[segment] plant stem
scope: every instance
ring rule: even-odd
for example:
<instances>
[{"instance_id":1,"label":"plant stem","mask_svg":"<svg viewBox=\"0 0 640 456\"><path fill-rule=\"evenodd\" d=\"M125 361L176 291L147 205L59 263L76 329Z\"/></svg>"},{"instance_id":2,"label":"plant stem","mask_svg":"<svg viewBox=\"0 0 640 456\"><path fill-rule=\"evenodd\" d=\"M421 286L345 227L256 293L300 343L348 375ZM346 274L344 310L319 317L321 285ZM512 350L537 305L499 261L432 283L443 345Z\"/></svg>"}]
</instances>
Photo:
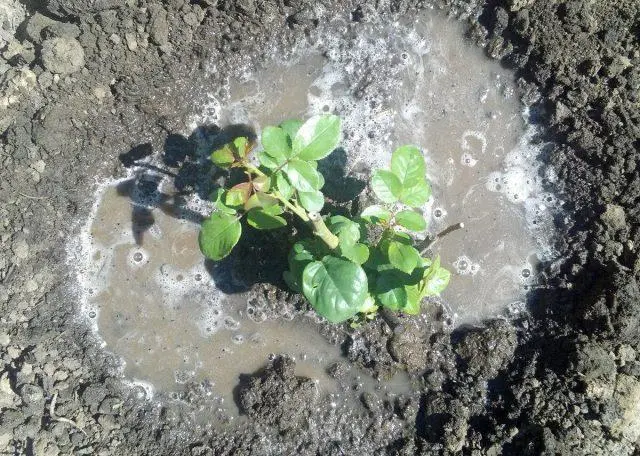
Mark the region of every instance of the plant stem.
<instances>
[{"instance_id":1,"label":"plant stem","mask_svg":"<svg viewBox=\"0 0 640 456\"><path fill-rule=\"evenodd\" d=\"M332 250L337 248L339 244L339 239L329 230L320 214L316 212L308 213L301 207L296 204L292 204L289 200L285 198L277 191L270 193L280 201L283 205L289 209L305 222L309 223L313 230L314 235L318 236ZM267 175L250 163L245 163L244 165L248 172L261 176L265 176Z\"/></svg>"},{"instance_id":2,"label":"plant stem","mask_svg":"<svg viewBox=\"0 0 640 456\"><path fill-rule=\"evenodd\" d=\"M430 247L443 237L450 233L460 229L464 228L465 224L461 222L449 226L440 232L432 239L428 242L420 252L421 256L425 254Z\"/></svg>"},{"instance_id":3,"label":"plant stem","mask_svg":"<svg viewBox=\"0 0 640 456\"><path fill-rule=\"evenodd\" d=\"M266 174L264 173L259 169L253 165L247 162L245 164L244 162L244 167L250 172L258 175L259 176L266 176Z\"/></svg>"},{"instance_id":4,"label":"plant stem","mask_svg":"<svg viewBox=\"0 0 640 456\"><path fill-rule=\"evenodd\" d=\"M325 244L332 250L337 248L339 244L339 240L327 227L323 219L319 213L315 212L310 212L308 216L310 223L313 229L314 234L322 239Z\"/></svg>"}]
</instances>

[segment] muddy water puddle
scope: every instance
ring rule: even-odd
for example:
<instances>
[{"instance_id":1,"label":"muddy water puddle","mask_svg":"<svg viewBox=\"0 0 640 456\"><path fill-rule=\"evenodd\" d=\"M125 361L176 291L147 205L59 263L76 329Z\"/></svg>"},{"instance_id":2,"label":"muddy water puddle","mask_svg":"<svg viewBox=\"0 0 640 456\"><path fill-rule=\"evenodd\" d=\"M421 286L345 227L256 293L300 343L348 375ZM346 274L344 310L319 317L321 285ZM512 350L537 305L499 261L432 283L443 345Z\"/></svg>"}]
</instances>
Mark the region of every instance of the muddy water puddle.
<instances>
[{"instance_id":1,"label":"muddy water puddle","mask_svg":"<svg viewBox=\"0 0 640 456\"><path fill-rule=\"evenodd\" d=\"M523 308L528 289L539 284L538 263L551 259L552 213L561 203L542 190L542 179L554 180L537 160L541 148L532 144L535 132L527 125L511 74L464 41L459 25L433 16L420 16L413 22L379 25L363 24L352 34L344 24L331 24L314 46L300 45L284 62L275 56L269 64L235 75L226 86L213 94L206 111L194 117L192 126L248 124L259 133L260 126L323 112L340 114L344 123L344 150L335 152L328 169L339 172L325 191L335 191L339 198L345 182L366 178L369 169L387 166L394 148L408 142L424 148L434 196L422 210L430 221L429 232L433 235L453 223L464 222L465 228L443 238L432 248L454 275L440 301L455 324L476 323L482 319ZM260 370L274 354L285 353L297 359L297 374L315 378L319 391L353 397L352 388L384 394L405 393L410 387L406 378L381 384L353 368L347 381L340 384L326 373L329 365L343 360L339 349L319 334L311 316L265 312L266 301L248 293L224 294L197 249L198 218L210 209L196 203L191 217L165 208L156 201L141 201L121 186L103 186L94 212L85 229L83 255L88 258L80 279L86 291L86 311L107 348L125 361L125 376L161 391L175 391L188 382L207 382L228 415L236 413L233 392L242 375ZM170 184L157 175L160 186Z\"/></svg>"},{"instance_id":2,"label":"muddy water puddle","mask_svg":"<svg viewBox=\"0 0 640 456\"><path fill-rule=\"evenodd\" d=\"M338 394L346 388L355 386L379 394L385 394L385 387L353 367L345 380L339 384L326 373L333 363L344 361L339 347L331 344L313 327L313 322L303 316L295 316L285 307L278 311L271 310L266 297L245 293L225 294L220 291L205 266L197 241L199 226L195 223L169 215L159 208L149 209L142 216L129 191L136 186L136 177L104 188L88 231L88 297L85 311L96 323L97 329L108 350L125 360L125 376L160 391L175 391L188 382L206 382L229 417L238 414L233 394L242 374L252 374L262 368L277 354L286 354L296 359L296 374L315 379L319 393ZM394 392L407 391L408 384L396 384Z\"/></svg>"},{"instance_id":3,"label":"muddy water puddle","mask_svg":"<svg viewBox=\"0 0 640 456\"><path fill-rule=\"evenodd\" d=\"M209 111L198 121L213 121L222 125L241 123L252 125L255 129L292 117L302 117L324 112L334 112L344 119L347 176L363 176L362 170L388 166L393 148L408 142L423 147L434 197L423 210L430 220L429 231L434 234L455 223L464 222L465 229L450 234L435 245L434 250L454 275L442 301L456 323L477 323L483 318L524 308L527 290L539 282L538 271L540 262L551 258L552 211L559 204L556 199L542 190L541 164L535 160L541 149L532 144L533 130L526 123L512 74L484 56L481 51L462 39L463 31L460 25L429 14L411 22L390 24L384 27L363 25L357 33L322 39L314 48L299 48L287 62L276 61L259 69L248 71L213 96Z\"/></svg>"}]
</instances>

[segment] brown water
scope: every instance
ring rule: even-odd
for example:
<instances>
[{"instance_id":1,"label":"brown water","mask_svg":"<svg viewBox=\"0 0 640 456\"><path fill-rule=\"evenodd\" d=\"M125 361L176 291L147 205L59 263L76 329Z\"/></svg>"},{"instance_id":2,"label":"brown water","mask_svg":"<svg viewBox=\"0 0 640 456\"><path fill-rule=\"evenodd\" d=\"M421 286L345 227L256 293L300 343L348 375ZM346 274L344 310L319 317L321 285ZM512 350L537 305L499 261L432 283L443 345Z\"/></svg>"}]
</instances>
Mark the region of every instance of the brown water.
<instances>
[{"instance_id":1,"label":"brown water","mask_svg":"<svg viewBox=\"0 0 640 456\"><path fill-rule=\"evenodd\" d=\"M388 166L393 148L409 142L423 147L434 197L423 209L430 220L430 231L433 235L453 223L464 222L465 229L450 234L433 247L445 266L454 273L449 287L443 294L443 303L458 324L479 322L483 318L523 307L527 290L538 282L537 268L541 260L549 258L552 232L550 201L558 202L541 190L539 170L541 165L534 159L540 150L531 144L532 128L526 129L526 116L518 99L512 74L497 63L489 60L475 47L461 39L461 25L438 17L422 16L409 24L391 24L386 30L362 28L360 33L339 43L326 38L315 50L303 49L296 54L294 63L277 61L270 65L244 74L242 78L231 80L223 91L213 94L212 111L199 120L214 120L220 124L247 123L256 128L291 117L302 117L323 112L333 112L343 117L348 171ZM372 71L384 76L378 79L371 76Z\"/></svg>"},{"instance_id":2,"label":"brown water","mask_svg":"<svg viewBox=\"0 0 640 456\"><path fill-rule=\"evenodd\" d=\"M84 276L87 293L86 312L90 318L95 319L99 333L107 349L123 358L127 377L161 391L174 391L182 384L207 380L222 405L232 417L237 409L233 401L233 389L239 382L241 374L251 374L262 368L276 354L287 354L296 360L296 373L316 380L319 393L338 393L341 386L326 373L332 363L343 361L339 347L331 344L313 328L312 318L296 317L286 311L276 315L267 311L268 301L245 293L226 295L219 291L205 267L197 242L199 228L197 224L170 216L159 209L150 210L155 223L142 236L142 245L137 245L131 220L134 206L128 193L120 195L117 188L130 187L126 181L103 189L93 218L88 228L86 251L90 258ZM376 381L353 368L349 381L369 390L385 391ZM408 385L392 384L394 391L407 391Z\"/></svg>"},{"instance_id":3,"label":"brown water","mask_svg":"<svg viewBox=\"0 0 640 456\"><path fill-rule=\"evenodd\" d=\"M314 48L298 48L286 62L274 58L272 64L237 75L221 91L211 94L211 103L205 112L193 117L194 125L211 122L221 125L247 123L255 127L322 112L335 112L344 118L346 172L361 177L363 169L388 165L393 148L406 142L423 146L434 197L423 209L430 222L429 232L435 233L452 223L464 221L466 228L444 237L434 248L454 275L441 300L456 323L467 323L522 307L528 287L536 284L538 260L550 257L550 208L558 204L555 198L541 191L537 153L516 96L512 75L461 39L461 27L443 19L423 15L411 24L390 24L384 29L366 25L349 37L321 39ZM208 380L226 412L235 413L232 391L242 375L261 369L274 353L286 353L297 359L297 373L316 379L319 391L335 394L341 388L326 372L328 365L342 359L339 348L328 343L314 328L311 318L280 314L265 319L261 301L247 294L224 295L206 270L197 243L198 225L153 208L146 216L153 219L139 244L132 228L132 198L119 195L114 186L104 185L96 196L96 207L81 236L80 256L86 260L77 277L85 292L85 310L108 350L123 358L126 377L161 391L177 391L186 382ZM353 368L349 381L377 391L382 386ZM381 388L389 393L407 391L407 381L400 379ZM194 201L193 208L206 213L209 209Z\"/></svg>"}]
</instances>

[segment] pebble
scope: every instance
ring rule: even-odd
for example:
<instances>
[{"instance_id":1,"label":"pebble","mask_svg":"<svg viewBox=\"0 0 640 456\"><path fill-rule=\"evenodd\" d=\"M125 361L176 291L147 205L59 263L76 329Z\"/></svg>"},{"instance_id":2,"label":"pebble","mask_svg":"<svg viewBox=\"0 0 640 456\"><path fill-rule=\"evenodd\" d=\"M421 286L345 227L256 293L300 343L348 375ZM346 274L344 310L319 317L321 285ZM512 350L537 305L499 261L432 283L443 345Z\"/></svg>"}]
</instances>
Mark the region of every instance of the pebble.
<instances>
[{"instance_id":1,"label":"pebble","mask_svg":"<svg viewBox=\"0 0 640 456\"><path fill-rule=\"evenodd\" d=\"M13 408L14 404L14 401L17 396L12 389L8 373L4 372L0 377L0 409L9 407Z\"/></svg>"},{"instance_id":2,"label":"pebble","mask_svg":"<svg viewBox=\"0 0 640 456\"><path fill-rule=\"evenodd\" d=\"M36 281L32 279L29 279L25 284L25 291L31 293L31 292L35 292L38 288L38 285Z\"/></svg>"},{"instance_id":3,"label":"pebble","mask_svg":"<svg viewBox=\"0 0 640 456\"><path fill-rule=\"evenodd\" d=\"M94 96L99 100L102 101L106 96L106 90L102 87L95 87L93 91Z\"/></svg>"},{"instance_id":4,"label":"pebble","mask_svg":"<svg viewBox=\"0 0 640 456\"><path fill-rule=\"evenodd\" d=\"M46 163L42 160L38 160L31 164L31 167L39 173L41 174L44 172L46 165Z\"/></svg>"},{"instance_id":5,"label":"pebble","mask_svg":"<svg viewBox=\"0 0 640 456\"><path fill-rule=\"evenodd\" d=\"M22 350L15 346L11 346L7 349L7 353L11 359L16 359L21 355L22 351Z\"/></svg>"},{"instance_id":6,"label":"pebble","mask_svg":"<svg viewBox=\"0 0 640 456\"><path fill-rule=\"evenodd\" d=\"M29 253L29 247L26 241L22 239L15 242L12 249L15 256L19 259L25 259L28 257Z\"/></svg>"},{"instance_id":7,"label":"pebble","mask_svg":"<svg viewBox=\"0 0 640 456\"><path fill-rule=\"evenodd\" d=\"M125 33L125 38L127 46L130 51L134 51L137 49L138 45L134 34L132 33Z\"/></svg>"},{"instance_id":8,"label":"pebble","mask_svg":"<svg viewBox=\"0 0 640 456\"><path fill-rule=\"evenodd\" d=\"M44 67L52 73L61 74L67 74L77 72L83 68L85 59L83 48L76 39L59 37L45 40L42 45L41 56Z\"/></svg>"},{"instance_id":9,"label":"pebble","mask_svg":"<svg viewBox=\"0 0 640 456\"><path fill-rule=\"evenodd\" d=\"M11 341L10 336L6 333L2 332L4 333L0 333L0 346L4 347L8 345L9 345L10 341Z\"/></svg>"}]
</instances>

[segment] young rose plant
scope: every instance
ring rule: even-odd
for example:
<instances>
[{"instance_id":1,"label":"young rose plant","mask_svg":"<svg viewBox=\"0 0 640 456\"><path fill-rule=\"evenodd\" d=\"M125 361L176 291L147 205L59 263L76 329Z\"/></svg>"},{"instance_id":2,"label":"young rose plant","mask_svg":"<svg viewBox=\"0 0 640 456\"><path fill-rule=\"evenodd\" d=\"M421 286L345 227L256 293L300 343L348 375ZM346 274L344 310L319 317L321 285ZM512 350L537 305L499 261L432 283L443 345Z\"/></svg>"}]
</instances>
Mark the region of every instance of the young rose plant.
<instances>
[{"instance_id":1,"label":"young rose plant","mask_svg":"<svg viewBox=\"0 0 640 456\"><path fill-rule=\"evenodd\" d=\"M426 231L427 223L418 209L427 202L431 194L422 153L416 146L402 146L393 152L389 170L378 169L372 175L371 186L380 203L368 207L355 219L337 215L320 215L325 203L323 192L324 178L318 170L317 161L326 157L336 148L341 137L341 119L334 115L319 115L304 122L292 120L264 128L261 137L262 150L257 153L257 162L252 161L251 154L255 145L245 137L239 137L211 154L211 160L218 168L241 168L247 180L227 189L218 189L212 196L216 210L203 222L199 237L200 248L205 256L212 260L220 260L230 253L241 237L243 218L250 227L262 230L280 229L288 225L282 214L289 211L307 224L313 235L296 241L288 256L289 270L284 273L284 279L292 290L302 293L317 312L331 322L340 323L360 314L370 317L381 307L408 314L419 314L422 298L439 294L448 285L450 273L440 265L439 258L425 258L414 246L415 242L409 233Z\"/></svg>"}]
</instances>

